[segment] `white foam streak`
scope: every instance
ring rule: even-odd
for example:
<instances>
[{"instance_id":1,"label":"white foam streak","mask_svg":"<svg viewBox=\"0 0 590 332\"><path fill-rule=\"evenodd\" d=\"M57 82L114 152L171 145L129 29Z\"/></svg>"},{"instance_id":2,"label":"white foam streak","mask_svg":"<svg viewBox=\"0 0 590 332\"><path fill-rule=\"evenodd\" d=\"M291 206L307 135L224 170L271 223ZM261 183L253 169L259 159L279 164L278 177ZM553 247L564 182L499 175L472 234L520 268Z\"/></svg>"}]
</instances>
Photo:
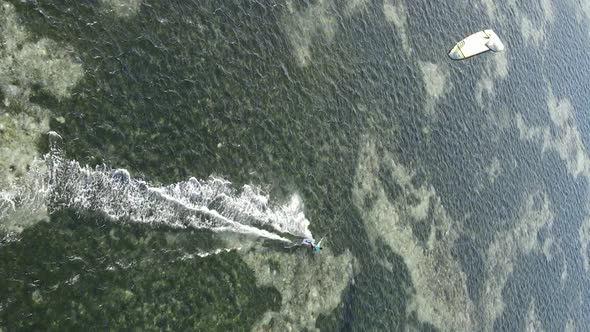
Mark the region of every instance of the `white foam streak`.
<instances>
[{"instance_id":1,"label":"white foam streak","mask_svg":"<svg viewBox=\"0 0 590 332\"><path fill-rule=\"evenodd\" d=\"M302 200L296 195L292 196L288 204L283 205L272 203L267 193L253 185L245 185L237 189L226 179L211 177L205 180L199 180L193 177L187 180L161 187L151 186L139 179L132 178L128 171L123 169L113 170L104 165L93 168L81 165L76 161L65 159L59 147L63 138L51 131L49 135L51 152L25 175L18 184L6 191L0 191L0 231L7 233L18 233L32 222L19 221L27 214L22 211L35 211L48 208L49 214L64 209L71 209L80 213L97 212L115 221L162 225L178 228L208 229L214 232L229 232L291 243L290 239L285 238L285 234L290 234L296 237L312 238L309 228L309 221L304 217Z\"/></svg>"},{"instance_id":2,"label":"white foam streak","mask_svg":"<svg viewBox=\"0 0 590 332\"><path fill-rule=\"evenodd\" d=\"M24 176L0 191L0 232L1 242L8 242L8 239L17 239L16 234L20 233L23 229L41 220L47 219L46 204L49 188L47 182L47 172L44 161L39 160L34 160L31 164L31 169Z\"/></svg>"},{"instance_id":3,"label":"white foam streak","mask_svg":"<svg viewBox=\"0 0 590 332\"><path fill-rule=\"evenodd\" d=\"M193 207L188 205L172 196L168 195L160 188L147 188L151 191L160 195L164 199L173 204L177 204L188 211L192 211L198 214L202 214L213 219L219 220L229 225L227 227L221 226L217 226L216 231L231 231L244 234L253 234L271 239L289 242L291 241L270 232L253 227L241 224L225 217L216 211L208 209L207 207ZM192 222L189 226L196 228L203 228L202 224ZM224 197L229 198L226 194L222 194ZM244 212L248 214L248 211Z\"/></svg>"},{"instance_id":4,"label":"white foam streak","mask_svg":"<svg viewBox=\"0 0 590 332\"><path fill-rule=\"evenodd\" d=\"M162 187L152 187L140 180L132 178L126 170L111 170L103 165L93 169L87 166L81 166L78 162L63 159L57 154L51 154L46 159L48 164L51 193L49 197L50 211L69 208L81 211L95 211L100 212L112 219L147 224L161 224L179 228L209 229L215 232L232 232L286 242L290 240L272 231L291 234L298 237L312 237L308 229L309 223L302 212L303 206L298 196L293 196L289 204L283 206L271 204L268 195L253 185L245 185L239 189L233 188L231 182L224 179L212 177L206 180L197 180L196 178Z\"/></svg>"},{"instance_id":5,"label":"white foam streak","mask_svg":"<svg viewBox=\"0 0 590 332\"><path fill-rule=\"evenodd\" d=\"M217 255L234 251L238 251L242 249L241 247L236 247L238 248L228 248L218 249L208 252L201 252L196 254L196 256L203 258L208 256ZM189 254L186 255L182 257L182 260L190 259L193 259L195 255Z\"/></svg>"}]
</instances>

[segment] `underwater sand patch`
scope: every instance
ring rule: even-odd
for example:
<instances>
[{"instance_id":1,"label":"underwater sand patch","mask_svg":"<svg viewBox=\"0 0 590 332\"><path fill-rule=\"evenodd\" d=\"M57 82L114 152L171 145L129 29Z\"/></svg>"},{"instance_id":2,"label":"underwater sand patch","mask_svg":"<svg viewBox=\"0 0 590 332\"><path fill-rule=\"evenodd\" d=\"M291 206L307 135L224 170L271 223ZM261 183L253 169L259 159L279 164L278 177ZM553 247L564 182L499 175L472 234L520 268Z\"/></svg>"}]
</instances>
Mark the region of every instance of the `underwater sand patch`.
<instances>
[{"instance_id":1,"label":"underwater sand patch","mask_svg":"<svg viewBox=\"0 0 590 332\"><path fill-rule=\"evenodd\" d=\"M586 272L590 271L590 262L588 254L588 245L590 241L590 217L588 217L581 226L579 230L580 252L583 259L583 265Z\"/></svg>"},{"instance_id":2,"label":"underwater sand patch","mask_svg":"<svg viewBox=\"0 0 590 332\"><path fill-rule=\"evenodd\" d=\"M520 113L516 113L516 126L519 132L521 139L536 142L542 146L544 152L548 150L554 150L565 163L567 168L571 175L575 177L581 176L590 177L590 158L582 140L582 137L577 125L573 114L574 110L568 99L557 100L550 90L547 97L548 111L552 121L558 130L552 132L549 126L529 126Z\"/></svg>"},{"instance_id":3,"label":"underwater sand patch","mask_svg":"<svg viewBox=\"0 0 590 332\"><path fill-rule=\"evenodd\" d=\"M34 159L40 157L37 146L41 135L45 134L49 129L50 111L30 101L34 94L45 93L59 100L69 97L72 89L84 75L82 65L74 60L72 48L46 38L33 41L29 33L22 25L13 5L0 0L0 72L0 89L3 100L0 101L0 194L6 197L14 196L28 184L27 173L39 165L34 165ZM16 211L21 207L15 206L10 213L5 213L0 223L0 230L10 232L19 231L35 219L47 219L45 209L41 207L29 207L21 211ZM27 214L26 209L31 210Z\"/></svg>"},{"instance_id":4,"label":"underwater sand patch","mask_svg":"<svg viewBox=\"0 0 590 332\"><path fill-rule=\"evenodd\" d=\"M424 62L420 61L419 65L424 83L426 92L428 97L425 108L427 113L432 116L435 114L435 109L437 101L449 90L448 79L448 75L447 71L437 64L429 62Z\"/></svg>"},{"instance_id":5,"label":"underwater sand patch","mask_svg":"<svg viewBox=\"0 0 590 332\"><path fill-rule=\"evenodd\" d=\"M544 228L551 229L553 223L554 215L549 205L549 198L545 192L535 192L529 194L522 204L515 226L508 230L498 233L486 251L485 278L481 296L482 300L479 310L484 318L482 328L487 331L493 330L493 322L503 312L504 306L502 291L508 279L512 274L515 265L520 257L534 251L542 251L542 245L537 240L539 232Z\"/></svg>"},{"instance_id":6,"label":"underwater sand patch","mask_svg":"<svg viewBox=\"0 0 590 332\"><path fill-rule=\"evenodd\" d=\"M472 318L474 306L469 298L466 285L466 277L457 261L452 255L452 250L458 238L455 228L455 223L448 215L433 187L425 183L418 185L413 184L415 174L402 165L398 164L390 154L378 155L376 143L368 139L360 153L359 163L355 177L353 195L355 205L359 210L364 221L370 238L375 247L377 240L383 240L394 252L402 257L409 270L414 287L408 309L408 315L415 311L420 321L431 323L443 330L470 330L474 327ZM384 167L401 191L395 199L389 198L377 173ZM422 222L431 217L428 221L430 228L424 239L419 238L412 229L412 223ZM409 198L413 203L407 204Z\"/></svg>"},{"instance_id":7,"label":"underwater sand patch","mask_svg":"<svg viewBox=\"0 0 590 332\"><path fill-rule=\"evenodd\" d=\"M242 255L243 259L256 275L257 285L274 287L280 292L282 300L280 312L268 311L254 326L252 331L320 331L315 327L316 321L320 314L328 314L341 303L342 294L350 282L353 275L353 257L348 251L339 256L334 256L329 248L324 248L320 254L313 254L302 248L297 252L279 252L257 248Z\"/></svg>"},{"instance_id":8,"label":"underwater sand patch","mask_svg":"<svg viewBox=\"0 0 590 332\"><path fill-rule=\"evenodd\" d=\"M528 17L522 16L520 24L520 29L523 36L526 42L531 43L537 47L545 41L546 34L544 29L539 27L537 23L532 21Z\"/></svg>"},{"instance_id":9,"label":"underwater sand patch","mask_svg":"<svg viewBox=\"0 0 590 332\"><path fill-rule=\"evenodd\" d=\"M475 99L482 110L494 109L488 106L495 96L495 87L496 83L506 78L508 74L508 61L506 52L501 52L492 54L492 60L485 63L480 78L476 84L475 95ZM484 93L487 95L488 99L484 99Z\"/></svg>"},{"instance_id":10,"label":"underwater sand patch","mask_svg":"<svg viewBox=\"0 0 590 332\"><path fill-rule=\"evenodd\" d=\"M298 64L303 67L309 65L311 61L311 55L312 39L318 37L322 39L327 43L331 43L334 37L337 27L332 1L330 0L319 0L300 11L295 8L292 1L287 1L287 7L290 14L283 21L283 26L291 45Z\"/></svg>"},{"instance_id":11,"label":"underwater sand patch","mask_svg":"<svg viewBox=\"0 0 590 332\"><path fill-rule=\"evenodd\" d=\"M100 0L103 10L116 16L122 18L126 18L134 16L139 12L141 5L143 0Z\"/></svg>"},{"instance_id":12,"label":"underwater sand patch","mask_svg":"<svg viewBox=\"0 0 590 332\"><path fill-rule=\"evenodd\" d=\"M384 0L383 5L383 13L387 21L393 24L402 41L402 46L404 50L409 54L411 50L408 36L407 35L407 22L408 16L406 8L403 0Z\"/></svg>"},{"instance_id":13,"label":"underwater sand patch","mask_svg":"<svg viewBox=\"0 0 590 332\"><path fill-rule=\"evenodd\" d=\"M537 314L535 305L534 300L530 302L527 314L527 316L525 324L525 331L530 332L538 332L545 331L543 330L541 321L539 319L538 314Z\"/></svg>"},{"instance_id":14,"label":"underwater sand patch","mask_svg":"<svg viewBox=\"0 0 590 332\"><path fill-rule=\"evenodd\" d=\"M420 62L419 66L423 77L428 95L436 100L442 96L445 91L447 79L448 75L437 64L428 62Z\"/></svg>"},{"instance_id":15,"label":"underwater sand patch","mask_svg":"<svg viewBox=\"0 0 590 332\"><path fill-rule=\"evenodd\" d=\"M403 259L410 273L413 287L409 295L408 315L415 311L419 320L430 323L442 330L470 331L475 330L491 331L495 320L502 313L504 306L502 292L519 258L534 251L541 251L553 241L551 237L541 244L537 239L541 231L551 229L554 217L547 194L541 191L530 192L523 201L519 212L510 223L514 226L495 235L493 241L482 253L485 262L482 288L477 290L480 295L477 304L472 301L467 290L467 278L458 261L452 254L460 235L461 224L450 217L435 190L428 182L418 183L415 172L396 162L394 157L387 152L378 154L378 144L369 139L362 148L355 177L353 195L355 205L360 211L369 236L374 246L381 240ZM418 236L412 226L426 219L430 225L426 236ZM390 173L388 177L398 189L395 195L387 192L393 185L383 182L383 171Z\"/></svg>"},{"instance_id":16,"label":"underwater sand patch","mask_svg":"<svg viewBox=\"0 0 590 332\"><path fill-rule=\"evenodd\" d=\"M497 157L493 157L492 162L491 160L490 164L485 167L485 172L488 176L488 180L492 185L498 177L499 177L502 172L502 166L499 159Z\"/></svg>"}]
</instances>

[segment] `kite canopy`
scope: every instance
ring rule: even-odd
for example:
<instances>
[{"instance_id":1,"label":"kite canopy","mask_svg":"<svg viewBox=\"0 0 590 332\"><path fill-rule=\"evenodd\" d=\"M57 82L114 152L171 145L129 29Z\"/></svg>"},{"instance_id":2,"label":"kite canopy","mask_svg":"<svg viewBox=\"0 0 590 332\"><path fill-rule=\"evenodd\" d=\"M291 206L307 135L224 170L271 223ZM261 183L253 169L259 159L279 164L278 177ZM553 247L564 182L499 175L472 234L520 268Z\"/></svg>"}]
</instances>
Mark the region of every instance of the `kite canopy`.
<instances>
[{"instance_id":1,"label":"kite canopy","mask_svg":"<svg viewBox=\"0 0 590 332\"><path fill-rule=\"evenodd\" d=\"M465 59L489 51L499 52L504 50L505 46L493 30L487 29L473 34L458 42L449 53L449 58L456 60Z\"/></svg>"},{"instance_id":2,"label":"kite canopy","mask_svg":"<svg viewBox=\"0 0 590 332\"><path fill-rule=\"evenodd\" d=\"M504 44L502 42L499 38L494 32L490 30L488 30L492 32L492 36L491 34L489 41L485 45L491 50L495 52L500 52L504 50L505 48Z\"/></svg>"}]
</instances>

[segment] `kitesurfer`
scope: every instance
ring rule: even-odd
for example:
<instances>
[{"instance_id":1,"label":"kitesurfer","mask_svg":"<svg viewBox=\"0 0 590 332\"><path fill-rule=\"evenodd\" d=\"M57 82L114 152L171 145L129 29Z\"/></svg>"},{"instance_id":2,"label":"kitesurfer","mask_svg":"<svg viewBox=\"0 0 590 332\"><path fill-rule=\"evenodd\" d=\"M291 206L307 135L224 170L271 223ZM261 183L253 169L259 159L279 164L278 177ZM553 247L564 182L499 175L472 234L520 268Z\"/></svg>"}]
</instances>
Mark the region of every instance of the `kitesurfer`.
<instances>
[{"instance_id":1,"label":"kitesurfer","mask_svg":"<svg viewBox=\"0 0 590 332\"><path fill-rule=\"evenodd\" d=\"M317 244L314 243L316 242L312 239L311 239L305 238L307 239L303 239L302 244L308 246L309 246L313 253L314 252L319 252L322 248L320 245L321 241Z\"/></svg>"},{"instance_id":2,"label":"kitesurfer","mask_svg":"<svg viewBox=\"0 0 590 332\"><path fill-rule=\"evenodd\" d=\"M319 244L319 243L316 245L312 245L312 251L315 252L319 252L322 248Z\"/></svg>"}]
</instances>

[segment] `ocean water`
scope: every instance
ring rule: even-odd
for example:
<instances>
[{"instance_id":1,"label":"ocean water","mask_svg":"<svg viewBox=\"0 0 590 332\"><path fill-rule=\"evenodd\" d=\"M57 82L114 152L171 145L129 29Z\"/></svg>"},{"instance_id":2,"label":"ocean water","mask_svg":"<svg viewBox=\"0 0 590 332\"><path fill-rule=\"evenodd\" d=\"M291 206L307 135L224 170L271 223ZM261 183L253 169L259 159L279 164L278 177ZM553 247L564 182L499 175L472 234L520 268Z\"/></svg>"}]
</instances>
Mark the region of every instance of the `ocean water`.
<instances>
[{"instance_id":1,"label":"ocean water","mask_svg":"<svg viewBox=\"0 0 590 332\"><path fill-rule=\"evenodd\" d=\"M0 330L168 330L373 331L420 330L459 331L521 330L584 331L589 328L590 138L590 56L586 45L590 40L590 2L539 0L530 2L478 0L472 3L391 0L239 1L153 1L149 0L35 1L0 0ZM446 54L459 39L485 28L493 28L506 45L504 53L488 53L463 61L451 61ZM309 236L323 240L320 254L293 244Z\"/></svg>"}]
</instances>

